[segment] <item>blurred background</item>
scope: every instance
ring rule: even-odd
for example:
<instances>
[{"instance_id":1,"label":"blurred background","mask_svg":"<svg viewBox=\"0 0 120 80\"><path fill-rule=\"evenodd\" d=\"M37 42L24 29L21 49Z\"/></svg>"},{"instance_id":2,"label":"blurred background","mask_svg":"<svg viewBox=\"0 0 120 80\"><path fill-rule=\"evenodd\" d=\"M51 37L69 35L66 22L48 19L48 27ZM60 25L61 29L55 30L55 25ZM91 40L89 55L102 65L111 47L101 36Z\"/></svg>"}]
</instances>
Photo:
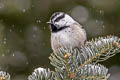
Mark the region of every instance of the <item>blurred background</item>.
<instances>
[{"instance_id":1,"label":"blurred background","mask_svg":"<svg viewBox=\"0 0 120 80\"><path fill-rule=\"evenodd\" d=\"M8 72L11 74L12 80L27 80L27 76L31 74L35 68L41 67L54 69L53 68L49 62L50 62L48 58L49 57L51 52L52 52L50 44L50 33L48 25L46 22L49 21L50 16L55 12L57 12L61 11L66 13L73 17L78 22L83 25L87 32L88 40L100 36L104 36L112 34L120 37L120 0L0 0L0 70ZM110 80L119 80L120 78L120 54L117 54L117 55L101 63L102 64L109 68L109 71L111 74Z\"/></svg>"}]
</instances>

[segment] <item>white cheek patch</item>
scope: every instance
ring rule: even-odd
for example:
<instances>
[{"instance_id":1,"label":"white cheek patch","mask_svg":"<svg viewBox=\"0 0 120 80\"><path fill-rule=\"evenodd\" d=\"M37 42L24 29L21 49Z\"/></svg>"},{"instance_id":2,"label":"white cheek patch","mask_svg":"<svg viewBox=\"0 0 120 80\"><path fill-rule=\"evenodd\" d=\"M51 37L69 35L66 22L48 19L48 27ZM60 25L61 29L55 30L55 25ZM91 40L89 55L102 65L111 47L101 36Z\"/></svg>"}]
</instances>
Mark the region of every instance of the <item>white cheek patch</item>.
<instances>
[{"instance_id":1,"label":"white cheek patch","mask_svg":"<svg viewBox=\"0 0 120 80\"><path fill-rule=\"evenodd\" d=\"M64 26L66 25L67 21L59 20L61 21L54 23L57 24L59 27Z\"/></svg>"}]
</instances>

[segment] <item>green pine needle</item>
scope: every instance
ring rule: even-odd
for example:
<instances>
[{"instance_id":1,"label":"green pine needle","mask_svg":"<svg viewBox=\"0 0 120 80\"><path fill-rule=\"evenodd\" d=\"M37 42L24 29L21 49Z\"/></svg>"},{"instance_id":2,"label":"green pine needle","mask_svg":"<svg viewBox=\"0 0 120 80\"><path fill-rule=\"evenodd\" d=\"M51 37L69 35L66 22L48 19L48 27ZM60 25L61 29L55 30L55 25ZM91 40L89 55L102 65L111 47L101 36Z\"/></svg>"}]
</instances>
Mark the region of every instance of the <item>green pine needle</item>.
<instances>
[{"instance_id":1,"label":"green pine needle","mask_svg":"<svg viewBox=\"0 0 120 80\"><path fill-rule=\"evenodd\" d=\"M80 50L76 49L68 48L59 48L56 53L52 53L50 57L48 58L52 61L50 62L55 68L57 78L61 80L66 79L70 80L71 79L77 78L77 79L81 77L81 78L89 80L92 80L89 78L93 78L99 80L99 79L102 80L103 78L106 79L108 75L107 72L106 74L102 75L102 73L105 73L104 71L108 72L107 71L107 69L102 67L101 64L99 67L101 68L99 68L102 72L101 71L99 75L90 74L90 73L83 71L83 69L84 69L86 65L90 64L94 64L100 61L103 61L115 55L115 54L120 52L120 39L118 37L114 36L109 36L105 37L101 37L97 39L90 41L86 42L86 43L83 47L82 45ZM95 71L98 69L93 69L93 71ZM87 77L86 75L82 76L84 74L86 74L87 73ZM94 66L96 66L95 64ZM78 74L79 72L79 76Z\"/></svg>"},{"instance_id":2,"label":"green pine needle","mask_svg":"<svg viewBox=\"0 0 120 80\"><path fill-rule=\"evenodd\" d=\"M82 48L80 49L74 49L70 47L71 48L59 48L55 53L51 53L51 56L48 58L52 61L50 63L55 67L55 71L54 72L49 70L50 69L39 68L35 69L33 73L28 78L28 80L108 80L108 79L110 75L108 72L108 69L102 65L98 64L95 64L101 61L103 61L115 55L115 54L120 52L120 39L118 37L114 36L108 36L106 37L99 37L98 39L96 38L95 40L87 41L85 45L80 47Z\"/></svg>"},{"instance_id":3,"label":"green pine needle","mask_svg":"<svg viewBox=\"0 0 120 80\"><path fill-rule=\"evenodd\" d=\"M49 70L51 69L45 69L40 67L40 68L35 69L33 73L31 73L33 74L29 76L28 79L29 80L53 80L54 76L52 71Z\"/></svg>"}]
</instances>

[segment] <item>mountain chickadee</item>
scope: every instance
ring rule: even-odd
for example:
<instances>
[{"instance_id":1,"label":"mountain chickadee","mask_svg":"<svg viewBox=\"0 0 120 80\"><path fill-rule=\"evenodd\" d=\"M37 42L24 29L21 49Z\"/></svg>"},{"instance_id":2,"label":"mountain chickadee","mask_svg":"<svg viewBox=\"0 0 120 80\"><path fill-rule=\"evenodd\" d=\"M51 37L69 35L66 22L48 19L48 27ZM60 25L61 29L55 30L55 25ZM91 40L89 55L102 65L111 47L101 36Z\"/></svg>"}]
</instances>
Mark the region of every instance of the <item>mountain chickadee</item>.
<instances>
[{"instance_id":1,"label":"mountain chickadee","mask_svg":"<svg viewBox=\"0 0 120 80\"><path fill-rule=\"evenodd\" d=\"M62 47L66 47L69 48L69 47L81 49L80 48L82 44L83 46L86 40L86 33L82 26L71 17L67 14L63 12L55 12L51 17L49 22L46 22L50 24L51 36L51 46L54 53L58 48Z\"/></svg>"}]
</instances>

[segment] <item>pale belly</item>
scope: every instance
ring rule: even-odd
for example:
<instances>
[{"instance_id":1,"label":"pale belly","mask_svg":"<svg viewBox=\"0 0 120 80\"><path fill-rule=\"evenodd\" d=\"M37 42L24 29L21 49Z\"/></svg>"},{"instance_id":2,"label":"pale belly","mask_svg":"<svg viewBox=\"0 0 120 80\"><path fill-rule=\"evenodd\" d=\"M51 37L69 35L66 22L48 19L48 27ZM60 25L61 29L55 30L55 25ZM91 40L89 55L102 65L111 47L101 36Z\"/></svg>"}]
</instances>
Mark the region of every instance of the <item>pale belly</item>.
<instances>
[{"instance_id":1,"label":"pale belly","mask_svg":"<svg viewBox=\"0 0 120 80\"><path fill-rule=\"evenodd\" d=\"M68 31L65 30L58 33L52 34L51 35L51 46L53 50L54 51L59 48L62 47L66 47L71 48L69 47L76 48L80 48L81 46L82 45L83 45L86 39L86 34L82 34L85 32L80 32L81 30L78 32L72 32L72 30L66 30Z\"/></svg>"}]
</instances>

